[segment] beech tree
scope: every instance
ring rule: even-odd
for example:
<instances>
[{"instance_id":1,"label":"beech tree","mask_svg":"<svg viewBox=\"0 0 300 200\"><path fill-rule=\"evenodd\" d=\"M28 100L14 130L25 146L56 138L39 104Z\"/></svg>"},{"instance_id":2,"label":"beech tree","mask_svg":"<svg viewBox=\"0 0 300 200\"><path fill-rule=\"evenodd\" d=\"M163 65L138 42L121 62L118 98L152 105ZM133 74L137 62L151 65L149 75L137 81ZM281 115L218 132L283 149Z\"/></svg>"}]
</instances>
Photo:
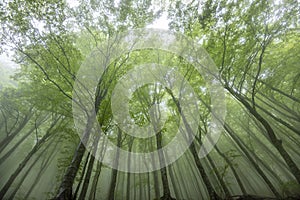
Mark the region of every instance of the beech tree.
<instances>
[{"instance_id":1,"label":"beech tree","mask_svg":"<svg viewBox=\"0 0 300 200\"><path fill-rule=\"evenodd\" d=\"M159 199L164 200L185 199L300 199L300 90L299 1L268 1L252 0L239 2L234 0L176 1L163 2L146 0L97 1L77 0L75 5L70 1L45 1L13 0L0 3L1 37L1 53L11 54L18 68L8 73L4 61L0 64L0 199ZM129 44L131 50L123 52L122 33L142 28L151 32L155 29L145 29L153 22L161 20L165 15L169 20L169 30L179 42L181 35L194 41L205 49L217 67L216 81L225 93L226 115L219 140L205 158L199 154L214 125L211 120L215 117L213 111L218 105L213 105L213 94L204 74L200 74L192 63L197 58L189 58L199 53L194 46L188 46L190 54L188 58L165 49L139 48L139 43L147 42L146 38L136 38L137 43ZM89 87L89 77L80 78L80 68L91 63L103 71L94 89ZM141 84L135 81L163 75L168 79L167 85L157 82ZM182 139L172 152L162 150L178 137ZM134 154L151 152L144 163L136 158ZM126 87L130 82L134 85L123 93L116 93L116 88ZM73 116L74 105L82 110L82 116ZM136 127L142 127L134 135L130 134L132 123ZM162 34L159 39L173 41ZM128 108L128 116L123 115L124 107ZM202 62L200 66L205 69L209 63ZM83 93L89 100L77 98ZM119 51L123 54L111 60ZM180 88L172 87L174 80ZM145 169L138 173L131 169ZM98 61L103 54L106 60ZM120 117L115 114L116 110L121 112ZM186 51L187 47L183 45L181 51ZM90 99L93 113L88 105ZM92 71L91 77L99 72ZM191 116L187 116L186 110L190 111ZM191 103L189 98L194 98L195 102ZM139 77L131 77L132 72ZM128 41L135 37L127 36ZM115 102L120 106L114 109ZM187 145L185 152L180 151ZM96 92L92 98L90 92ZM160 41L153 41L153 46ZM190 88L194 93L188 94ZM111 145L118 147L115 151ZM181 155L173 161L176 155ZM192 124L198 125L193 129Z\"/></svg>"}]
</instances>

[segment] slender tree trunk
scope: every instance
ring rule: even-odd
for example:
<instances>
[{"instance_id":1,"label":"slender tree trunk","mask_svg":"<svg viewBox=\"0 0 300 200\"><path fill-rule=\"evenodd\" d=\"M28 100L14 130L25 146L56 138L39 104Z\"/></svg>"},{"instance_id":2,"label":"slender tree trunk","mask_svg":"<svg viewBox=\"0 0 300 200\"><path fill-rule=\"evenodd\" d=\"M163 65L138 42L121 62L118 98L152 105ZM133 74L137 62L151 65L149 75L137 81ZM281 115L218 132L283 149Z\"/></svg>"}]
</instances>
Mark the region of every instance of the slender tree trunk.
<instances>
[{"instance_id":1,"label":"slender tree trunk","mask_svg":"<svg viewBox=\"0 0 300 200\"><path fill-rule=\"evenodd\" d=\"M165 162L165 158L162 151L158 151L159 158L161 169L160 168L162 182L163 188L163 197L162 197L159 199L165 200L174 199L171 196L167 174L167 168L165 167L161 167L163 166ZM161 149L162 147L162 135L160 130L156 135L157 147L157 149Z\"/></svg>"},{"instance_id":2,"label":"slender tree trunk","mask_svg":"<svg viewBox=\"0 0 300 200\"><path fill-rule=\"evenodd\" d=\"M81 175L77 186L74 193L73 198L74 199L76 199L77 195L79 191L84 177L87 165L91 155L89 151L87 157L86 155L86 160L85 160Z\"/></svg>"},{"instance_id":3,"label":"slender tree trunk","mask_svg":"<svg viewBox=\"0 0 300 200\"><path fill-rule=\"evenodd\" d=\"M101 172L102 164L101 162L97 162L97 166L95 175L94 176L92 185L89 197L89 200L95 200L96 195L96 191L97 185L99 178Z\"/></svg>"},{"instance_id":4,"label":"slender tree trunk","mask_svg":"<svg viewBox=\"0 0 300 200\"><path fill-rule=\"evenodd\" d=\"M130 186L131 182L130 184L131 173L128 171L130 171L131 163L131 153L134 139L132 136L129 140L128 149L128 157L127 166L128 170L127 174L127 178L126 193L126 199L129 200L130 198Z\"/></svg>"},{"instance_id":5,"label":"slender tree trunk","mask_svg":"<svg viewBox=\"0 0 300 200\"><path fill-rule=\"evenodd\" d=\"M24 197L24 199L28 199L29 196L33 190L39 182L42 177L43 174L55 156L56 154L56 148L59 143L60 142L57 142L52 151L49 155L49 156L46 161L42 164L41 168L36 176L35 180L34 180L32 185Z\"/></svg>"},{"instance_id":6,"label":"slender tree trunk","mask_svg":"<svg viewBox=\"0 0 300 200\"><path fill-rule=\"evenodd\" d=\"M148 191L147 189L148 195L148 199L151 199L151 187L150 176L150 172L147 172L147 183Z\"/></svg>"},{"instance_id":7,"label":"slender tree trunk","mask_svg":"<svg viewBox=\"0 0 300 200\"><path fill-rule=\"evenodd\" d=\"M271 113L262 107L258 105L256 106L263 111L265 113L276 121L283 125L287 128L294 132L295 133L299 135L300 135L300 130L299 130L288 123L280 118L279 118L275 116Z\"/></svg>"},{"instance_id":8,"label":"slender tree trunk","mask_svg":"<svg viewBox=\"0 0 300 200\"><path fill-rule=\"evenodd\" d=\"M266 130L268 135L271 142L278 151L290 169L292 174L294 175L298 183L300 184L300 171L296 164L291 157L284 148L282 144L282 141L277 138L271 126L247 101L239 94L234 91L234 90L227 86L225 86L226 89L241 102L256 119L263 125Z\"/></svg>"},{"instance_id":9,"label":"slender tree trunk","mask_svg":"<svg viewBox=\"0 0 300 200\"><path fill-rule=\"evenodd\" d=\"M241 127L250 134L252 135L250 136L257 140L258 145L265 149L263 149L263 151L275 160L279 157L278 156L274 154L274 152L267 147L251 130L250 128L250 130L241 123ZM253 156L255 160L260 162L269 172L269 173L273 175L281 185L284 184L278 174L267 164L259 157L254 153ZM277 159L278 165L280 165L284 168L286 168L287 167L284 161L278 160ZM247 145L241 140L240 143L245 146ZM264 131L263 127L260 128ZM291 175L291 178L293 178L293 175ZM259 123L258 121L257 123Z\"/></svg>"},{"instance_id":10,"label":"slender tree trunk","mask_svg":"<svg viewBox=\"0 0 300 200\"><path fill-rule=\"evenodd\" d=\"M225 161L229 166L234 175L235 178L241 190L243 195L247 195L247 192L241 180L234 167L231 161L221 152L217 146L215 146L215 148L218 153Z\"/></svg>"},{"instance_id":11,"label":"slender tree trunk","mask_svg":"<svg viewBox=\"0 0 300 200\"><path fill-rule=\"evenodd\" d=\"M9 200L13 200L17 192L32 169L36 164L42 156L45 156L47 150L49 150L49 147L53 144L54 140L53 140L49 142L49 143L43 150L36 158L28 168L21 179L15 187L14 191L13 191L8 199ZM52 155L56 148L57 144L56 144L51 152L51 153L48 157L44 165L37 175L36 180L38 180L41 175L43 171L42 169L46 167L50 161L51 157L52 158L54 157ZM33 189L33 187L32 186L28 192ZM33 186L37 183L35 182L33 182ZM28 197L24 198L25 199Z\"/></svg>"},{"instance_id":12,"label":"slender tree trunk","mask_svg":"<svg viewBox=\"0 0 300 200\"><path fill-rule=\"evenodd\" d=\"M194 141L193 141L190 146L189 149L193 155L196 166L206 186L210 199L213 200L221 199L217 194L214 189L210 182L208 177L202 165L196 149ZM182 118L182 120L186 129L188 133L188 137L191 137L192 134L196 134L194 133L193 133L191 128L188 123L186 118L182 112L181 106L177 99L175 97L171 90L170 90L167 88L165 88L170 95L171 95L172 99L176 105L177 108Z\"/></svg>"},{"instance_id":13,"label":"slender tree trunk","mask_svg":"<svg viewBox=\"0 0 300 200\"><path fill-rule=\"evenodd\" d=\"M54 198L57 200L71 200L72 198L72 188L76 175L78 171L83 157L86 150L84 142L89 140L90 133L95 119L94 117L96 116L92 116L88 119L86 127L83 134L83 139L81 139L85 141L80 141L72 160L71 163L67 169L62 181L61 186L60 184L58 195Z\"/></svg>"},{"instance_id":14,"label":"slender tree trunk","mask_svg":"<svg viewBox=\"0 0 300 200\"><path fill-rule=\"evenodd\" d=\"M210 155L208 155L206 156L209 162L212 167L212 168L216 175L225 194L225 197L228 198L230 197L230 193L224 181L215 165L214 161L211 159Z\"/></svg>"},{"instance_id":15,"label":"slender tree trunk","mask_svg":"<svg viewBox=\"0 0 300 200\"><path fill-rule=\"evenodd\" d=\"M286 118L291 119L297 122L300 121L300 115L294 110L290 108L286 105L284 105L280 102L276 101L275 99L271 98L268 96L260 92L257 92L263 97L261 97L257 95L256 98L266 105L266 106L270 107L270 108L284 116ZM283 112L284 111L286 112Z\"/></svg>"},{"instance_id":16,"label":"slender tree trunk","mask_svg":"<svg viewBox=\"0 0 300 200\"><path fill-rule=\"evenodd\" d=\"M4 162L18 147L21 143L25 141L28 136L35 130L35 127L32 128L26 133L25 134L15 145L0 158L0 164L4 163Z\"/></svg>"},{"instance_id":17,"label":"slender tree trunk","mask_svg":"<svg viewBox=\"0 0 300 200\"><path fill-rule=\"evenodd\" d=\"M160 197L160 191L158 175L158 171L156 170L151 173L153 173L154 189L155 195L155 199L159 199ZM154 149L154 145L153 145L155 138L152 138L154 139L149 142L151 151L155 150ZM152 166L154 166L158 163L155 163L154 155L152 153L151 155L152 163L151 161ZM146 165L147 167L147 162Z\"/></svg>"},{"instance_id":18,"label":"slender tree trunk","mask_svg":"<svg viewBox=\"0 0 300 200\"><path fill-rule=\"evenodd\" d=\"M80 141L74 155L72 160L63 178L61 185L60 185L58 193L54 199L59 200L71 200L72 198L72 187L77 173L84 154L86 149L85 148L84 141ZM100 104L102 100L105 96L107 92L107 89L101 90L100 86L100 82L97 87L96 92L97 95L95 101L95 108L94 112L90 113L86 113L88 114L87 124L84 131L83 136L83 140L88 140L90 136L90 132L94 123L95 123L97 114L99 110ZM91 116L88 115L91 114ZM100 81L102 80L101 78Z\"/></svg>"},{"instance_id":19,"label":"slender tree trunk","mask_svg":"<svg viewBox=\"0 0 300 200\"><path fill-rule=\"evenodd\" d=\"M211 155L208 155L206 156L209 162L212 167L212 168L216 175L218 180L219 180L221 186L225 194L225 195L227 199L230 195L230 193L227 187L226 186L224 181L216 167L213 161L210 156ZM202 145L202 142L199 137L196 137L197 140L200 145Z\"/></svg>"},{"instance_id":20,"label":"slender tree trunk","mask_svg":"<svg viewBox=\"0 0 300 200\"><path fill-rule=\"evenodd\" d=\"M175 198L179 199L180 197L179 192L179 188L177 187L177 183L175 179L174 174L172 170L171 166L168 167L168 173L169 171L171 182L174 189L175 197Z\"/></svg>"},{"instance_id":21,"label":"slender tree trunk","mask_svg":"<svg viewBox=\"0 0 300 200\"><path fill-rule=\"evenodd\" d=\"M235 134L227 124L225 122L224 127L227 133L229 133L229 134L247 157L248 159L254 167L258 173L263 179L268 186L276 197L280 199L281 197L281 196L271 182L267 177L259 166L254 160L251 156L248 151L241 143Z\"/></svg>"},{"instance_id":22,"label":"slender tree trunk","mask_svg":"<svg viewBox=\"0 0 300 200\"><path fill-rule=\"evenodd\" d=\"M95 200L96 194L96 190L99 178L101 171L102 166L102 162L98 161L97 164L97 166L96 171L94 176L93 181L91 188L90 194L89 196L89 200ZM100 154L100 156L104 156L106 149L106 143L103 143L101 149L102 147Z\"/></svg>"},{"instance_id":23,"label":"slender tree trunk","mask_svg":"<svg viewBox=\"0 0 300 200\"><path fill-rule=\"evenodd\" d=\"M47 132L39 141L27 155L19 165L18 167L10 177L6 183L3 187L0 192L0 199L3 199L4 196L14 181L20 173L24 168L28 162L32 157L40 148L45 141L51 136L53 136L52 131L53 128L57 123L59 119L58 117L52 124L50 128L49 128Z\"/></svg>"},{"instance_id":24,"label":"slender tree trunk","mask_svg":"<svg viewBox=\"0 0 300 200\"><path fill-rule=\"evenodd\" d=\"M33 114L30 114L26 115L20 124L17 128L16 130L15 130L0 142L0 153L2 153L2 152L13 139L26 125L29 121Z\"/></svg>"},{"instance_id":25,"label":"slender tree trunk","mask_svg":"<svg viewBox=\"0 0 300 200\"><path fill-rule=\"evenodd\" d=\"M272 118L276 121L280 123L286 127L287 128L299 135L300 135L300 131L285 121L278 117L277 117L266 109L259 105L256 105L257 109L258 108ZM291 116L288 115L279 110L278 110L271 105L261 99L262 98L257 97L257 99L258 99L264 103L265 104L269 106L273 109L274 109L282 115L287 118L290 118L291 120ZM293 118L293 120L298 121L298 118ZM287 111L285 112L289 112L291 111ZM247 100L249 100L248 97Z\"/></svg>"},{"instance_id":26,"label":"slender tree trunk","mask_svg":"<svg viewBox=\"0 0 300 200\"><path fill-rule=\"evenodd\" d=\"M67 169L66 174L65 172L64 178L60 186L59 192L56 198L54 199L59 200L72 200L72 187L76 174L78 170L85 151L85 147L83 143L81 142L80 142L73 157L73 159L71 163Z\"/></svg>"},{"instance_id":27,"label":"slender tree trunk","mask_svg":"<svg viewBox=\"0 0 300 200\"><path fill-rule=\"evenodd\" d=\"M79 200L84 199L85 199L85 198L89 184L91 174L94 164L95 157L92 154L89 160L88 168L86 173L85 176L82 188L80 194L79 198L78 198Z\"/></svg>"},{"instance_id":28,"label":"slender tree trunk","mask_svg":"<svg viewBox=\"0 0 300 200\"><path fill-rule=\"evenodd\" d=\"M116 185L116 183L118 171L117 169L112 169L112 174L110 187L109 192L108 200L114 200ZM115 167L117 167L119 162L119 158L120 150L118 149L121 147L122 133L122 132L118 127L118 129L117 146L120 147L117 149L115 163Z\"/></svg>"},{"instance_id":29,"label":"slender tree trunk","mask_svg":"<svg viewBox=\"0 0 300 200\"><path fill-rule=\"evenodd\" d=\"M159 182L158 175L158 171L154 171L153 173L154 185L155 195L156 199L159 199L160 197L160 191Z\"/></svg>"},{"instance_id":30,"label":"slender tree trunk","mask_svg":"<svg viewBox=\"0 0 300 200\"><path fill-rule=\"evenodd\" d=\"M89 184L92 171L94 164L95 159L94 154L95 156L98 149L98 143L101 136L99 133L95 138L93 144L93 155L91 155L91 156L88 167L85 177L83 185L79 198L79 200L84 200L88 189Z\"/></svg>"},{"instance_id":31,"label":"slender tree trunk","mask_svg":"<svg viewBox=\"0 0 300 200\"><path fill-rule=\"evenodd\" d=\"M44 122L47 120L48 115L46 116L35 126L31 128L28 132L24 134L20 140L12 147L11 146L10 150L5 153L0 159L0 165L2 162L3 164L5 160L19 147L19 145L27 139L27 137L29 137L32 132Z\"/></svg>"},{"instance_id":32,"label":"slender tree trunk","mask_svg":"<svg viewBox=\"0 0 300 200\"><path fill-rule=\"evenodd\" d=\"M204 169L204 168L201 163L200 159L196 150L194 142L192 142L189 148L194 158L194 160L196 164L196 166L202 178L204 183L205 183L209 196L211 200L217 200L221 199L217 194L214 189Z\"/></svg>"},{"instance_id":33,"label":"slender tree trunk","mask_svg":"<svg viewBox=\"0 0 300 200\"><path fill-rule=\"evenodd\" d=\"M258 80L258 81L274 91L275 91L284 96L285 96L298 103L300 103L300 99L298 99L295 97L284 92L277 88L276 88L273 86L262 80Z\"/></svg>"}]
</instances>

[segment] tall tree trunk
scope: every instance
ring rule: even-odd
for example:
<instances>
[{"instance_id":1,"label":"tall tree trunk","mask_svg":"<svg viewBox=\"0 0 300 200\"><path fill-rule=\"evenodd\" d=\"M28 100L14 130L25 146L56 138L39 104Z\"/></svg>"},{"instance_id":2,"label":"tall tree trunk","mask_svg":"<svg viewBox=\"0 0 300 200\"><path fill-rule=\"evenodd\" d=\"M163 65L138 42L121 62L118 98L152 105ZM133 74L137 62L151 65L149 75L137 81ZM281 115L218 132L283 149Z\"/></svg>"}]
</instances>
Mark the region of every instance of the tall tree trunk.
<instances>
[{"instance_id":1,"label":"tall tree trunk","mask_svg":"<svg viewBox=\"0 0 300 200\"><path fill-rule=\"evenodd\" d=\"M97 166L96 171L94 176L92 185L89 197L89 200L95 200L96 196L96 190L99 178L101 172L102 164L101 162L97 162Z\"/></svg>"},{"instance_id":2,"label":"tall tree trunk","mask_svg":"<svg viewBox=\"0 0 300 200\"><path fill-rule=\"evenodd\" d=\"M60 143L58 142L57 142L52 151L53 152L50 152L49 156L46 160L46 161L42 163L42 165L39 171L36 176L35 180L34 180L32 185L24 197L24 199L28 199L29 196L33 190L39 182L42 177L43 174L51 162L55 157L57 152L56 151L56 146Z\"/></svg>"},{"instance_id":3,"label":"tall tree trunk","mask_svg":"<svg viewBox=\"0 0 300 200\"><path fill-rule=\"evenodd\" d=\"M286 105L282 103L277 101L277 100L272 97L268 96L265 94L261 92L258 92L259 95L256 95L256 98L269 107L273 110L279 113L285 117L291 119L295 121L299 121L300 120L300 116L298 112L290 108ZM258 96L261 95L262 97ZM286 112L283 112L284 111Z\"/></svg>"},{"instance_id":4,"label":"tall tree trunk","mask_svg":"<svg viewBox=\"0 0 300 200\"><path fill-rule=\"evenodd\" d=\"M148 191L147 189L148 195L148 199L151 199L151 185L150 176L150 172L147 172L147 183Z\"/></svg>"},{"instance_id":5,"label":"tall tree trunk","mask_svg":"<svg viewBox=\"0 0 300 200\"><path fill-rule=\"evenodd\" d=\"M153 171L154 186L156 200L157 199L161 198L160 197L160 191L159 182L158 175L158 171Z\"/></svg>"},{"instance_id":6,"label":"tall tree trunk","mask_svg":"<svg viewBox=\"0 0 300 200\"><path fill-rule=\"evenodd\" d=\"M281 89L276 88L270 84L269 84L266 82L260 79L258 81L274 91L275 91L282 95L287 97L292 100L298 103L300 103L300 99L298 99L295 97L280 90Z\"/></svg>"},{"instance_id":7,"label":"tall tree trunk","mask_svg":"<svg viewBox=\"0 0 300 200\"><path fill-rule=\"evenodd\" d=\"M85 175L85 176L82 188L80 194L79 198L78 198L79 200L84 199L85 199L85 198L89 184L91 174L94 164L95 157L92 154L91 157L90 157L88 166L87 171Z\"/></svg>"},{"instance_id":8,"label":"tall tree trunk","mask_svg":"<svg viewBox=\"0 0 300 200\"><path fill-rule=\"evenodd\" d=\"M163 188L163 196L159 199L164 200L169 200L173 199L170 192L168 178L167 173L167 169L166 167L162 167L163 166L165 162L165 158L162 151L158 151L160 166L161 166L160 173L161 171L161 177ZM162 147L162 134L160 130L156 135L157 147L157 149L161 149Z\"/></svg>"},{"instance_id":9,"label":"tall tree trunk","mask_svg":"<svg viewBox=\"0 0 300 200\"><path fill-rule=\"evenodd\" d=\"M298 183L300 184L300 171L296 164L291 157L284 148L282 144L282 141L277 138L271 126L268 122L268 121L263 118L246 100L244 97L236 92L231 88L229 86L225 86L226 89L244 105L248 110L264 127L265 128L271 142L278 151L290 169L291 172L295 177Z\"/></svg>"},{"instance_id":10,"label":"tall tree trunk","mask_svg":"<svg viewBox=\"0 0 300 200\"><path fill-rule=\"evenodd\" d=\"M211 200L217 200L221 199L217 194L214 189L204 169L204 168L201 163L200 159L196 150L194 142L192 142L189 148L194 158L194 160L196 164L196 166L202 178L202 179L206 186L206 188L208 192L209 196Z\"/></svg>"},{"instance_id":11,"label":"tall tree trunk","mask_svg":"<svg viewBox=\"0 0 300 200\"><path fill-rule=\"evenodd\" d=\"M242 145L239 139L235 134L231 128L230 128L225 122L224 127L227 133L232 137L236 144L240 147L243 152L247 157L258 173L263 179L275 196L280 199L281 197L281 196L278 192L274 186L264 173L257 163L256 163L252 157L249 153L247 149Z\"/></svg>"},{"instance_id":12,"label":"tall tree trunk","mask_svg":"<svg viewBox=\"0 0 300 200\"><path fill-rule=\"evenodd\" d=\"M174 188L175 198L179 199L180 197L179 193L179 189L176 184L178 183L176 182L172 168L171 164L169 167L168 165L168 173L169 171L172 187Z\"/></svg>"},{"instance_id":13,"label":"tall tree trunk","mask_svg":"<svg viewBox=\"0 0 300 200\"><path fill-rule=\"evenodd\" d=\"M27 115L26 115L22 121L16 129L0 142L0 153L2 153L2 152L13 139L26 125L29 121L33 114L31 113Z\"/></svg>"},{"instance_id":14,"label":"tall tree trunk","mask_svg":"<svg viewBox=\"0 0 300 200\"><path fill-rule=\"evenodd\" d=\"M108 200L114 200L116 185L118 170L116 169L112 169L112 171L111 182L109 191ZM120 152L119 148L121 147L122 135L122 131L118 128L117 145L117 147L120 147L117 149L115 162L114 164L116 168L117 167L119 162L119 156Z\"/></svg>"},{"instance_id":15,"label":"tall tree trunk","mask_svg":"<svg viewBox=\"0 0 300 200\"><path fill-rule=\"evenodd\" d=\"M95 120L95 116L92 116L88 118L86 127L85 128L82 139L84 141L80 141L78 146L73 156L71 163L68 167L66 171L61 184L59 188L59 192L55 198L57 200L71 200L72 198L72 188L76 175L78 171L83 157L86 150L85 145L85 141L88 141L93 124Z\"/></svg>"},{"instance_id":16,"label":"tall tree trunk","mask_svg":"<svg viewBox=\"0 0 300 200\"><path fill-rule=\"evenodd\" d=\"M155 199L159 199L160 197L160 191L158 174L158 170L156 170L152 172L153 176L154 185ZM150 150L153 151L155 147L153 146L154 142L153 140L157 139L155 138L154 138L150 140L149 144L150 146ZM155 162L155 159L153 154L151 154L152 163L151 161L151 163L154 168L156 164ZM146 167L147 165L149 163L146 163Z\"/></svg>"},{"instance_id":17,"label":"tall tree trunk","mask_svg":"<svg viewBox=\"0 0 300 200\"><path fill-rule=\"evenodd\" d=\"M38 122L40 123L35 124L35 126L31 128L28 132L23 135L21 139L19 139L19 141L15 144L14 145L14 146L10 148L10 150L5 153L0 159L0 165L2 162L3 164L5 160L17 149L19 145L27 139L27 137L29 137L32 132L44 122L47 120L48 115L47 115Z\"/></svg>"},{"instance_id":18,"label":"tall tree trunk","mask_svg":"<svg viewBox=\"0 0 300 200\"><path fill-rule=\"evenodd\" d=\"M215 148L218 153L225 161L229 166L234 175L235 178L241 190L243 195L247 195L247 192L241 180L234 167L232 162L221 152L217 146L215 146Z\"/></svg>"},{"instance_id":19,"label":"tall tree trunk","mask_svg":"<svg viewBox=\"0 0 300 200\"><path fill-rule=\"evenodd\" d=\"M128 170L127 174L127 178L126 193L126 199L130 200L128 199L130 199L130 186L131 182L130 184L131 173L128 171L130 171L131 163L131 154L134 138L132 137L130 137L128 147L128 159L127 163L128 161L127 166Z\"/></svg>"},{"instance_id":20,"label":"tall tree trunk","mask_svg":"<svg viewBox=\"0 0 300 200\"><path fill-rule=\"evenodd\" d=\"M21 143L25 141L27 137L29 137L31 133L35 130L35 127L32 127L28 132L23 135L25 136L22 136L22 137L17 143L0 158L0 164L4 163L4 162L18 147Z\"/></svg>"},{"instance_id":21,"label":"tall tree trunk","mask_svg":"<svg viewBox=\"0 0 300 200\"><path fill-rule=\"evenodd\" d=\"M78 170L85 151L85 147L83 143L81 142L80 142L76 150L71 163L67 169L62 182L60 186L59 192L55 199L58 200L72 200L72 187L76 174Z\"/></svg>"},{"instance_id":22,"label":"tall tree trunk","mask_svg":"<svg viewBox=\"0 0 300 200\"><path fill-rule=\"evenodd\" d=\"M294 132L295 133L299 135L300 135L300 130L294 127L285 121L280 118L277 117L262 107L258 105L255 106L257 107L265 113L276 121L283 125L287 128Z\"/></svg>"},{"instance_id":23,"label":"tall tree trunk","mask_svg":"<svg viewBox=\"0 0 300 200\"><path fill-rule=\"evenodd\" d=\"M96 194L96 190L99 178L101 171L102 166L102 162L98 161L97 164L97 166L96 171L94 176L93 181L90 192L89 199L90 200L95 200ZM101 149L102 147L100 154L100 156L104 156L106 149L106 143L103 143ZM107 143L107 140L106 141Z\"/></svg>"},{"instance_id":24,"label":"tall tree trunk","mask_svg":"<svg viewBox=\"0 0 300 200\"><path fill-rule=\"evenodd\" d=\"M49 142L49 143L43 150L36 158L28 168L21 179L20 179L18 183L15 187L14 191L13 191L8 199L9 200L13 200L18 190L21 186L28 175L32 169L36 164L42 156L45 156L47 150L49 150L49 147L53 144L54 140L53 140ZM40 170L38 174L40 177L43 171L41 170L46 167L50 161L51 158L53 158L52 154L53 154L56 148L57 144L56 142L56 144L51 152L48 157L44 165L45 166ZM37 183L33 182L33 186ZM36 180L39 178L37 175ZM30 190L32 190L33 187L32 186Z\"/></svg>"},{"instance_id":25,"label":"tall tree trunk","mask_svg":"<svg viewBox=\"0 0 300 200\"><path fill-rule=\"evenodd\" d=\"M78 182L78 184L75 190L73 197L73 199L76 199L77 197L78 192L79 192L82 182L84 178L85 173L87 165L88 165L88 161L89 161L91 155L89 151L87 157L86 155L86 159L84 163L84 164L80 178Z\"/></svg>"},{"instance_id":26,"label":"tall tree trunk","mask_svg":"<svg viewBox=\"0 0 300 200\"><path fill-rule=\"evenodd\" d=\"M98 143L101 136L99 133L95 138L93 144L93 154L91 156L88 167L85 177L83 185L79 198L79 200L84 200L88 189L88 187L90 180L91 175L94 164L95 159L94 154L95 156L98 149Z\"/></svg>"},{"instance_id":27,"label":"tall tree trunk","mask_svg":"<svg viewBox=\"0 0 300 200\"><path fill-rule=\"evenodd\" d=\"M216 167L213 161L210 156L211 155L208 155L206 156L209 162L212 167L212 168L216 175L218 180L219 180L221 186L225 194L225 195L227 199L230 195L230 193L227 187L226 186L224 181ZM202 142L200 138L199 137L195 137L199 144L202 145Z\"/></svg>"},{"instance_id":28,"label":"tall tree trunk","mask_svg":"<svg viewBox=\"0 0 300 200\"><path fill-rule=\"evenodd\" d=\"M202 165L196 149L194 141L193 141L190 146L189 149L190 150L192 154L198 170L206 186L210 199L214 200L221 199L217 194L214 189L210 182L208 177ZM188 136L189 138L194 134L187 120L182 111L181 106L179 102L175 97L173 93L170 89L166 88L165 88L167 92L171 95L172 99L176 105L177 108L182 118L182 120L186 129L188 133Z\"/></svg>"},{"instance_id":29,"label":"tall tree trunk","mask_svg":"<svg viewBox=\"0 0 300 200\"><path fill-rule=\"evenodd\" d=\"M107 89L102 90L100 86L100 82L104 79L100 79L100 81L97 87L96 92L96 97L95 102L94 104L95 108L94 112L90 113L86 113L88 114L87 124L84 131L83 136L83 143L81 140L73 156L73 158L70 164L67 169L62 181L61 185L60 185L58 193L54 199L59 200L71 200L72 198L72 187L81 162L86 149L85 148L84 142L88 140L90 136L90 132L93 127L94 122L95 123L96 119L102 99L104 98L107 93Z\"/></svg>"},{"instance_id":30,"label":"tall tree trunk","mask_svg":"<svg viewBox=\"0 0 300 200\"><path fill-rule=\"evenodd\" d=\"M221 186L225 194L225 197L228 198L230 197L230 193L225 183L218 170L216 167L214 162L210 156L211 155L208 155L206 156L209 162L212 167L212 168L216 175L218 180L219 180Z\"/></svg>"},{"instance_id":31,"label":"tall tree trunk","mask_svg":"<svg viewBox=\"0 0 300 200\"><path fill-rule=\"evenodd\" d=\"M36 143L32 150L31 150L19 165L18 167L10 177L3 187L0 192L0 199L3 199L4 196L14 181L20 173L24 168L28 162L32 157L40 148L45 141L51 136L53 136L52 131L52 130L59 120L61 118L57 118L52 124L45 135L40 139L38 143Z\"/></svg>"}]
</instances>

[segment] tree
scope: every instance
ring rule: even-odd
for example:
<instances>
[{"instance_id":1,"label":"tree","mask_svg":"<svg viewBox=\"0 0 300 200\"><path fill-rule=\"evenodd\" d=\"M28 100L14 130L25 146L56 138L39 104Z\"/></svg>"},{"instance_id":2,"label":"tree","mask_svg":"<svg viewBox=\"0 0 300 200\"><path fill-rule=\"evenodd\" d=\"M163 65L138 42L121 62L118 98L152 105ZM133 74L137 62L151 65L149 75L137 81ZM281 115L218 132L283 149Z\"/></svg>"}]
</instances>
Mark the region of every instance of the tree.
<instances>
[{"instance_id":1,"label":"tree","mask_svg":"<svg viewBox=\"0 0 300 200\"><path fill-rule=\"evenodd\" d=\"M254 0L241 2L208 0L202 1L170 1L164 4L154 1L132 1L128 0L114 1L95 1L79 0L77 6L72 6L66 1L28 1L14 0L0 4L1 35L1 52L14 51L14 61L21 66L13 78L18 82L17 87L10 87L5 78L5 87L1 86L0 97L0 199L41 199L214 199L299 199L300 176L299 121L300 117L299 68L299 3L295 1L264 1ZM105 48L108 61L121 47L117 36L124 31L147 26L163 13L168 11L171 31L199 41L199 45L203 45L218 67L219 73L216 78L226 91L227 115L221 137L211 152L204 158L199 158L198 154L211 127L212 111L211 92L204 78L189 61L179 55L159 49L145 49L129 50L103 66L103 73L95 88L88 88L85 81L76 75L88 56L96 58L99 52ZM170 84L149 83L137 87L127 102L115 93L115 88L126 80L135 78L127 76L135 70L140 70L139 66L147 66L147 72L154 72L148 63L155 63L170 70L169 77L176 71L184 80L177 80L176 84L183 86L176 89ZM135 137L118 121L112 106L115 96L120 106L120 111L128 102L129 118L137 127L148 127L156 133L148 138ZM184 85L189 84L195 97L195 102L188 105L188 110L198 109L198 113L189 118L183 108L187 100ZM174 139L177 133L182 138L174 152L160 151ZM79 93L86 94L95 112L91 114L88 106L77 98ZM137 161L133 154L154 152L144 163ZM148 172L136 174L130 171L137 166L143 166ZM81 110L83 116L73 116L72 108L75 104ZM106 155L111 155L112 166L100 159ZM102 134L94 134L94 126L97 122ZM181 154L179 159L169 164L176 154ZM108 46L103 46L106 40L115 38ZM1 78L6 72L1 64L0 73ZM74 125L76 117L85 120ZM188 147L185 152L179 152L187 143ZM118 150L111 150L111 144L118 146ZM197 129L192 129L190 125L197 122ZM141 128L138 134L148 135ZM95 91L95 97L89 97L91 91ZM79 85L80 90L73 90Z\"/></svg>"}]
</instances>

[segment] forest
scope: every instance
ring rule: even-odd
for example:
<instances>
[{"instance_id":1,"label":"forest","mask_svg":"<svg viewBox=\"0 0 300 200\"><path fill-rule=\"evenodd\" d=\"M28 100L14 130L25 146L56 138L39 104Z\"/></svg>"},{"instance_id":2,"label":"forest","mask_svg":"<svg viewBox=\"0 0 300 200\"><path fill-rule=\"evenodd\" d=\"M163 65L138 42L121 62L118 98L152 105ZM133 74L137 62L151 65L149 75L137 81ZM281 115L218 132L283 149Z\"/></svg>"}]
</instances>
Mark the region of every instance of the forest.
<instances>
[{"instance_id":1,"label":"forest","mask_svg":"<svg viewBox=\"0 0 300 200\"><path fill-rule=\"evenodd\" d=\"M245 200L300 199L300 2L296 0L61 0L1 0L0 8L0 199L33 200L49 199L54 200L131 200ZM159 28L154 25L163 24Z\"/></svg>"}]
</instances>

